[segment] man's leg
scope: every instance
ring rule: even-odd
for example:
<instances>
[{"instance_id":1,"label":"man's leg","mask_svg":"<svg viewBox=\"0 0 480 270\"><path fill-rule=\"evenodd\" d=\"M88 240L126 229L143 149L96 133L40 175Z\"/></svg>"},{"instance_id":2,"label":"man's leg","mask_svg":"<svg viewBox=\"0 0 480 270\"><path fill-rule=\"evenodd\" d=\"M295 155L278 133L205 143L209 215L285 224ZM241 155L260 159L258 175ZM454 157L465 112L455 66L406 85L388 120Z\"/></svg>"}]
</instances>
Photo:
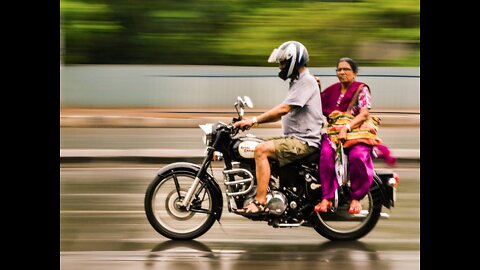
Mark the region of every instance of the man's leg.
<instances>
[{"instance_id":1,"label":"man's leg","mask_svg":"<svg viewBox=\"0 0 480 270\"><path fill-rule=\"evenodd\" d=\"M266 141L261 143L256 146L254 154L256 165L256 170L257 190L255 199L265 206L266 202L267 189L270 177L270 166L268 158L272 158L276 159L274 142L270 141ZM258 207L252 203L248 205L245 209L246 212L258 212Z\"/></svg>"},{"instance_id":2,"label":"man's leg","mask_svg":"<svg viewBox=\"0 0 480 270\"><path fill-rule=\"evenodd\" d=\"M266 202L267 189L270 177L271 171L268 158L272 158L276 159L274 142L270 141L266 141L256 146L255 151L256 172L257 186L256 200L263 204L267 203Z\"/></svg>"}]
</instances>

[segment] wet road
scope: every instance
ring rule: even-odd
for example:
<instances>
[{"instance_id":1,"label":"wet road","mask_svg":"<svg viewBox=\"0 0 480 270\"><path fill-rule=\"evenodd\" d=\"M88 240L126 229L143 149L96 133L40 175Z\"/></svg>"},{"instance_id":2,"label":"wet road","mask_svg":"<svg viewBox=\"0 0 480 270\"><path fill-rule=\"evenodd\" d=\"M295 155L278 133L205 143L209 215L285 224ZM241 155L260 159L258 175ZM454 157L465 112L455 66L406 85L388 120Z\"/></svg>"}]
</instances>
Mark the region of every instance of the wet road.
<instances>
[{"instance_id":1,"label":"wet road","mask_svg":"<svg viewBox=\"0 0 480 270\"><path fill-rule=\"evenodd\" d=\"M397 207L383 210L390 215L390 219L381 219L374 230L359 241L344 243L335 243L324 238L310 228L305 227L293 228L273 228L262 222L253 222L230 213L224 208L221 224L215 223L207 233L193 241L171 241L155 232L146 219L143 209L144 192L161 164L89 163L71 164L61 164L60 173L60 265L62 270L85 269L233 269L356 269L418 269L420 264L420 196L419 189L420 183L419 168L411 165L401 167L396 170L401 177L397 195ZM214 175L221 180L219 168L214 168Z\"/></svg>"}]
</instances>

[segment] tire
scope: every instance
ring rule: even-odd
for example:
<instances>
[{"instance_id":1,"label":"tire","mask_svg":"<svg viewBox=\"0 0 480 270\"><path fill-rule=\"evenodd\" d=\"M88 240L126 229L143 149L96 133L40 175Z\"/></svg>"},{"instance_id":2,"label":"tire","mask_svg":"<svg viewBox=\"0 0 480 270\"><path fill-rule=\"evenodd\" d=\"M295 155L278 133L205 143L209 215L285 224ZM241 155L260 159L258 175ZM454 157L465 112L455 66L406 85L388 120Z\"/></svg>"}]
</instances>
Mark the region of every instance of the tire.
<instances>
[{"instance_id":1,"label":"tire","mask_svg":"<svg viewBox=\"0 0 480 270\"><path fill-rule=\"evenodd\" d=\"M371 188L369 192L365 198L361 200L362 206L362 212L356 216L348 213L348 203L338 208L336 213L326 212L328 213L322 213L314 212L314 228L319 234L328 239L334 241L352 241L363 237L369 233L376 225L380 217L382 207L380 190L376 186ZM349 220L345 221L330 221L331 217L336 218L342 217Z\"/></svg>"},{"instance_id":2,"label":"tire","mask_svg":"<svg viewBox=\"0 0 480 270\"><path fill-rule=\"evenodd\" d=\"M148 220L152 227L159 233L164 236L173 240L190 240L199 237L208 231L212 226L215 221L215 217L212 213L212 209L218 208L218 197L214 195L214 191L207 185L201 185L202 180L196 190L202 189L198 197L193 199L199 203L192 203L191 210L181 209L177 204L185 195L196 177L196 173L191 170L174 169L168 172L168 174L159 175L151 182L146 191L144 203L145 212ZM175 177L178 181L179 192L174 182ZM206 212L197 212L191 211L200 208Z\"/></svg>"}]
</instances>

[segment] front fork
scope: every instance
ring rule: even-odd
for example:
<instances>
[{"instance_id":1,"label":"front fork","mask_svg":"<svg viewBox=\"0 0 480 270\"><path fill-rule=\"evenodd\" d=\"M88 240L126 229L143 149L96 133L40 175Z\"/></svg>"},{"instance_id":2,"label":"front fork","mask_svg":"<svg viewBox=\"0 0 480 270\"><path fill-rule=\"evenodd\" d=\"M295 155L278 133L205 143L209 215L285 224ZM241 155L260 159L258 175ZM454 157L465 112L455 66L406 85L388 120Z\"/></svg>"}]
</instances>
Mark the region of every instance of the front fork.
<instances>
[{"instance_id":1,"label":"front fork","mask_svg":"<svg viewBox=\"0 0 480 270\"><path fill-rule=\"evenodd\" d=\"M197 174L191 186L188 190L184 198L181 203L181 204L186 210L190 210L190 207L195 196L193 196L195 191L197 188L201 180L205 175L207 169L212 159L214 151L214 147L208 147L207 150L207 154L203 161ZM201 191L200 189L199 192Z\"/></svg>"}]
</instances>

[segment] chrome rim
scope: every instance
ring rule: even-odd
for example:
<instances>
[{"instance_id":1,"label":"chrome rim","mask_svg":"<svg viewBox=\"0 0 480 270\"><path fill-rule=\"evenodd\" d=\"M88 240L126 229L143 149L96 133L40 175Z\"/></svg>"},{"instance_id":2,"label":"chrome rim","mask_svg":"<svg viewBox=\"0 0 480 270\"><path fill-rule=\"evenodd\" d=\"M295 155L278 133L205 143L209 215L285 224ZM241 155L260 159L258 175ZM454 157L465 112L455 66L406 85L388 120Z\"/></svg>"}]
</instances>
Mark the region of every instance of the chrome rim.
<instances>
[{"instance_id":1,"label":"chrome rim","mask_svg":"<svg viewBox=\"0 0 480 270\"><path fill-rule=\"evenodd\" d=\"M176 173L178 174L173 174L162 180L156 188L151 201L152 209L158 223L165 229L171 232L180 234L193 232L201 227L209 218L209 214L190 211L181 207L181 202L194 180L195 176L184 173ZM200 200L198 204L201 209L210 213L212 208L212 198L210 193L207 188L203 188L199 195ZM176 177L180 188L180 192L177 192L174 177ZM200 184L198 188L202 188Z\"/></svg>"}]
</instances>

